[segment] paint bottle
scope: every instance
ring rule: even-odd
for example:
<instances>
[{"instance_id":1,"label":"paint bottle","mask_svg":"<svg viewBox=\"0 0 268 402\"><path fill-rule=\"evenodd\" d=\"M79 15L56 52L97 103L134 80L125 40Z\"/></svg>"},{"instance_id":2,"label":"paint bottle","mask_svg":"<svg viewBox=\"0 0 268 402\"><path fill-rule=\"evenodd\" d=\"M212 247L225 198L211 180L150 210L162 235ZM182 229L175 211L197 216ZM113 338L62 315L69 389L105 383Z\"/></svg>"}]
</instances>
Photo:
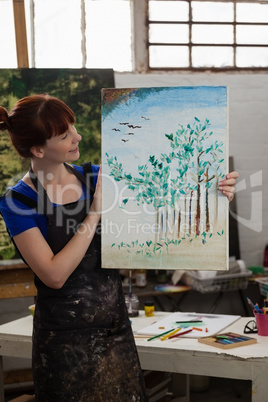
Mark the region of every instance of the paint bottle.
<instances>
[{"instance_id":1,"label":"paint bottle","mask_svg":"<svg viewBox=\"0 0 268 402\"><path fill-rule=\"evenodd\" d=\"M146 271L145 269L137 269L136 274L136 286L142 288L147 286L147 282Z\"/></svg>"},{"instance_id":2,"label":"paint bottle","mask_svg":"<svg viewBox=\"0 0 268 402\"><path fill-rule=\"evenodd\" d=\"M144 307L145 315L146 317L150 317L154 316L155 306L153 301L147 301L144 303Z\"/></svg>"}]
</instances>

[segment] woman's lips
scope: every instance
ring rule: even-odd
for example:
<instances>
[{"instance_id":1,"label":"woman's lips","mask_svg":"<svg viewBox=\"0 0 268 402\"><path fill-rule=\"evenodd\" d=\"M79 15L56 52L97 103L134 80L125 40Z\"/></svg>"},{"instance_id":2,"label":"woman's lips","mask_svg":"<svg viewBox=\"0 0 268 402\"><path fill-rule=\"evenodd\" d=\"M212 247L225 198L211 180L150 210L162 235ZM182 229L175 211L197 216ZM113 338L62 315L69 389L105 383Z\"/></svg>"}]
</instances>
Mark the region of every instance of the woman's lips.
<instances>
[{"instance_id":1,"label":"woman's lips","mask_svg":"<svg viewBox=\"0 0 268 402\"><path fill-rule=\"evenodd\" d=\"M78 152L79 148L78 146L77 148L72 151L70 151L68 152L74 153Z\"/></svg>"}]
</instances>

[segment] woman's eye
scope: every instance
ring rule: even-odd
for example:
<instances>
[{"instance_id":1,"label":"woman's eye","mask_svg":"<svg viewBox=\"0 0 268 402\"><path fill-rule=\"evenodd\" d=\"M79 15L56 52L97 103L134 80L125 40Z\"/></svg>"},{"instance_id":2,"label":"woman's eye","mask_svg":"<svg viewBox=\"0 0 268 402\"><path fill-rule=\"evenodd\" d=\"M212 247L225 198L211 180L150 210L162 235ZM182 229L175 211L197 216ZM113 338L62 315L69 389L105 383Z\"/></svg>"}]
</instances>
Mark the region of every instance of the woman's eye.
<instances>
[{"instance_id":1,"label":"woman's eye","mask_svg":"<svg viewBox=\"0 0 268 402\"><path fill-rule=\"evenodd\" d=\"M68 134L66 133L62 138L62 140L66 139Z\"/></svg>"}]
</instances>

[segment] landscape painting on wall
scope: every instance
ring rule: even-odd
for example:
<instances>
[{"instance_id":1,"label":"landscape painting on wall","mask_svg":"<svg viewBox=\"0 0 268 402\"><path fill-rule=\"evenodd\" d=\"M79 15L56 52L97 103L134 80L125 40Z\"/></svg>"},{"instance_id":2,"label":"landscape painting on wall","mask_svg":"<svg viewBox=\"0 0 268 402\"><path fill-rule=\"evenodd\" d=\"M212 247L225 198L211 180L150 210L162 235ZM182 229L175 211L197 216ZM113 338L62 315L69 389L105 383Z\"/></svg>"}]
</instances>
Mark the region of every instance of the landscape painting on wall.
<instances>
[{"instance_id":1,"label":"landscape painting on wall","mask_svg":"<svg viewBox=\"0 0 268 402\"><path fill-rule=\"evenodd\" d=\"M44 93L57 97L65 102L74 111L76 118L75 126L83 138L80 144L80 158L77 164L81 164L83 162L90 161L95 164L99 164L101 157L101 88L110 88L114 86L114 74L112 69L33 69L0 69L0 86L1 90L0 99L0 105L4 107L9 111L19 99L30 95ZM20 158L11 145L7 132L2 132L0 138L0 194L3 194L8 187L14 185L27 171L29 167L29 160ZM6 231L5 224L0 216L0 260L11 259L18 257L14 247Z\"/></svg>"},{"instance_id":2,"label":"landscape painting on wall","mask_svg":"<svg viewBox=\"0 0 268 402\"><path fill-rule=\"evenodd\" d=\"M102 94L102 212L102 267L107 268L139 269L228 270L228 201L218 189L218 184L225 176L228 170L228 91L226 87L198 86L196 87L167 87L112 89L103 89Z\"/></svg>"}]
</instances>

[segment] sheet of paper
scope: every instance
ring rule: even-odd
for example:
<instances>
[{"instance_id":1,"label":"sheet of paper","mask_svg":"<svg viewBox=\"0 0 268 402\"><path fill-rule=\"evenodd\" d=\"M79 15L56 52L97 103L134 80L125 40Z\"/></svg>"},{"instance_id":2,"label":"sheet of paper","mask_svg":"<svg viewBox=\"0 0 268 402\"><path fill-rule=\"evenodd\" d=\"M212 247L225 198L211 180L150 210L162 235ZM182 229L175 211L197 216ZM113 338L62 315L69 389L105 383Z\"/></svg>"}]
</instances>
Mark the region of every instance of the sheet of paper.
<instances>
[{"instance_id":1,"label":"sheet of paper","mask_svg":"<svg viewBox=\"0 0 268 402\"><path fill-rule=\"evenodd\" d=\"M240 318L240 315L230 315L193 313L189 312L189 313L176 312L172 313L163 319L156 322L136 332L141 335L148 335L152 336L160 334L171 329L180 327L184 330L189 328L189 329L194 327L197 328L202 329L202 331L194 330L184 336L188 337L195 338L211 336L221 331L227 327ZM187 323L178 323L178 321L187 321ZM201 321L203 322L196 322Z\"/></svg>"}]
</instances>

